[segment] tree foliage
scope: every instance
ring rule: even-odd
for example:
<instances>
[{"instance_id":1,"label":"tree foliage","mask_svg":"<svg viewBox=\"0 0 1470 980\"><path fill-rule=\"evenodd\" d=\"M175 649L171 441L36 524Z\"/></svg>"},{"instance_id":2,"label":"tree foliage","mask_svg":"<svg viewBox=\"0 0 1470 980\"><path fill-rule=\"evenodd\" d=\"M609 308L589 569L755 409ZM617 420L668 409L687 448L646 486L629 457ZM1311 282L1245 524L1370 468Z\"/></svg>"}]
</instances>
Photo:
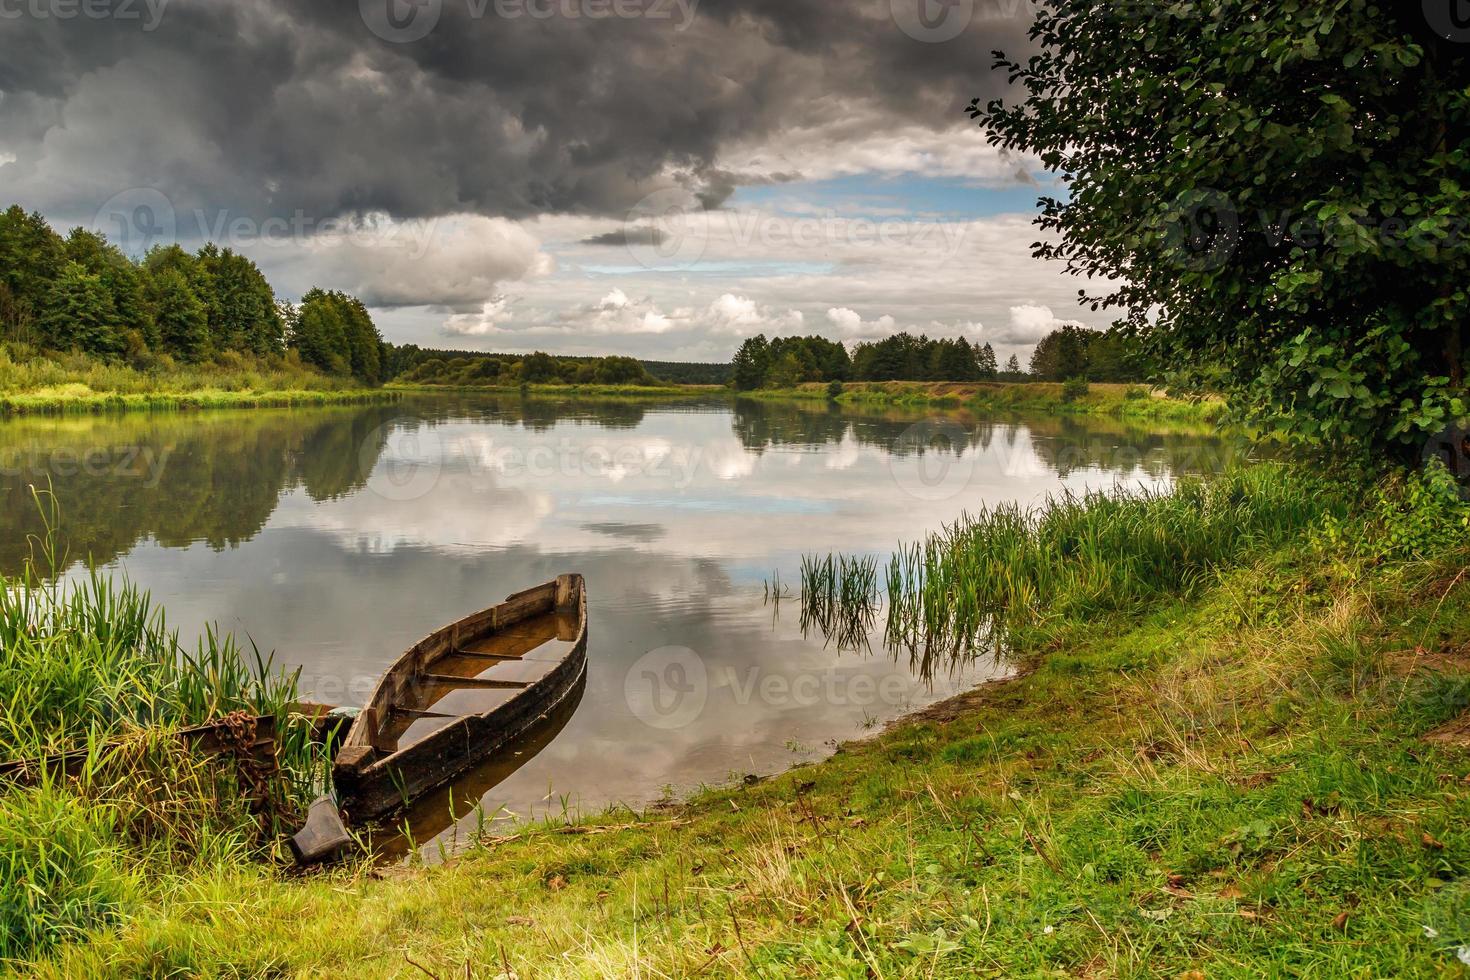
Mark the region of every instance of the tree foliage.
<instances>
[{"instance_id":1,"label":"tree foliage","mask_svg":"<svg viewBox=\"0 0 1470 980\"><path fill-rule=\"evenodd\" d=\"M249 258L211 243L192 254L176 244L156 247L136 262L98 233L77 227L61 239L40 215L13 206L0 214L0 337L53 349L146 362L155 354L196 362L226 355L277 356L286 351L288 319L291 323L293 346L303 349L303 359L324 370L373 384L385 378L382 341L364 305L351 296L315 290L305 298L301 311L279 302L261 270Z\"/></svg>"},{"instance_id":2,"label":"tree foliage","mask_svg":"<svg viewBox=\"0 0 1470 980\"><path fill-rule=\"evenodd\" d=\"M1221 3L1116 3L1111 0L1041 0L1031 32L1040 52L1023 62L996 57L1025 96L1012 104L973 104L970 110L1002 148L1034 154L1069 187L1066 199L1044 198L1039 225L1051 234L1033 247L1036 255L1063 261L1068 271L1112 284L1084 301L1121 310L1126 328L1145 337L1161 368L1224 388L1237 412L1290 440L1345 449L1407 452L1466 408L1467 206L1470 195L1470 48L1435 36L1426 5L1365 0L1233 0Z\"/></svg>"},{"instance_id":3,"label":"tree foliage","mask_svg":"<svg viewBox=\"0 0 1470 980\"><path fill-rule=\"evenodd\" d=\"M600 358L557 358L540 351L526 356L464 354L460 356L447 356L454 352L426 352L431 354L397 376L406 383L453 386L515 387L523 384L582 384L656 386L661 383L649 373L641 362L631 357L611 356Z\"/></svg>"}]
</instances>

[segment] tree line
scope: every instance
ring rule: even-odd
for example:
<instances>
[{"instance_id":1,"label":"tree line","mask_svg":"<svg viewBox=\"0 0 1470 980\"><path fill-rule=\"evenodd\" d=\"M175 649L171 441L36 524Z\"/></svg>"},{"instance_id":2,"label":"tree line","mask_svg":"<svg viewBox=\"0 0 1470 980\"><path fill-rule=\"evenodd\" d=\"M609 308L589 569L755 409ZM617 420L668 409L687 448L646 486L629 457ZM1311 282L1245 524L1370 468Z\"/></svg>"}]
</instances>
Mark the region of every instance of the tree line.
<instances>
[{"instance_id":1,"label":"tree line","mask_svg":"<svg viewBox=\"0 0 1470 980\"><path fill-rule=\"evenodd\" d=\"M593 383L728 385L731 375L730 362L716 363L672 362L637 359L648 380L597 380L600 378L638 377L623 361L635 360L621 357L609 365L607 356L556 355L556 360L565 365L594 365L588 382L589 371L564 366L557 378L582 378L574 383ZM526 355L480 351L426 348L413 344L389 345L387 378L406 375L427 361L458 362L444 376L470 370L490 373L490 368L476 368L471 362L494 358L505 364L515 364L524 360ZM436 368L434 374L444 374L446 369ZM460 384L459 380L450 380L443 383ZM423 379L420 383L439 383Z\"/></svg>"},{"instance_id":2,"label":"tree line","mask_svg":"<svg viewBox=\"0 0 1470 980\"><path fill-rule=\"evenodd\" d=\"M385 345L364 304L341 292L313 289L297 304L279 302L262 271L249 258L210 242L192 254L176 244L155 247L138 259L129 257L100 234L78 227L62 238L38 212L27 213L16 204L0 214L0 329L5 340L59 352L77 351L105 359L123 359L139 367L151 366L161 357L196 363L231 354L263 358L295 352L303 364L373 385L384 380Z\"/></svg>"},{"instance_id":3,"label":"tree line","mask_svg":"<svg viewBox=\"0 0 1470 980\"><path fill-rule=\"evenodd\" d=\"M806 382L885 381L939 381L954 382L1033 379L1058 381L1076 379L1103 381L1135 381L1147 375L1140 345L1121 331L1096 331L1069 324L1051 332L1038 345L1026 372L1014 354L1002 368L990 343L972 344L965 338L930 338L902 332L877 341L858 343L850 352L843 344L817 336L766 338L763 334L743 342L731 364L732 385L739 390L789 387Z\"/></svg>"},{"instance_id":4,"label":"tree line","mask_svg":"<svg viewBox=\"0 0 1470 980\"><path fill-rule=\"evenodd\" d=\"M495 387L528 384L586 384L656 386L662 383L650 374L641 362L631 357L611 356L596 358L557 358L542 351L527 355L466 355L446 358L433 353L405 368L399 377L403 382L440 386Z\"/></svg>"}]
</instances>

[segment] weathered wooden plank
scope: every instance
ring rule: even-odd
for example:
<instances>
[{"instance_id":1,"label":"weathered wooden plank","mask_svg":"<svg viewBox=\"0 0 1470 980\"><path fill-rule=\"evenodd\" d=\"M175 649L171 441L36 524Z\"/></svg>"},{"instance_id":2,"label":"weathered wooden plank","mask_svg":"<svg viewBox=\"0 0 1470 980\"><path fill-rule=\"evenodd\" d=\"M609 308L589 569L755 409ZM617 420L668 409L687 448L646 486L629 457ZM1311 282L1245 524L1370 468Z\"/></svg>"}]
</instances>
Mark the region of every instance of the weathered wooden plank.
<instances>
[{"instance_id":1,"label":"weathered wooden plank","mask_svg":"<svg viewBox=\"0 0 1470 980\"><path fill-rule=\"evenodd\" d=\"M529 682L502 680L490 678L468 677L440 674L424 674L422 678L426 681L447 686L461 688L473 688L497 690L520 690L530 686Z\"/></svg>"}]
</instances>

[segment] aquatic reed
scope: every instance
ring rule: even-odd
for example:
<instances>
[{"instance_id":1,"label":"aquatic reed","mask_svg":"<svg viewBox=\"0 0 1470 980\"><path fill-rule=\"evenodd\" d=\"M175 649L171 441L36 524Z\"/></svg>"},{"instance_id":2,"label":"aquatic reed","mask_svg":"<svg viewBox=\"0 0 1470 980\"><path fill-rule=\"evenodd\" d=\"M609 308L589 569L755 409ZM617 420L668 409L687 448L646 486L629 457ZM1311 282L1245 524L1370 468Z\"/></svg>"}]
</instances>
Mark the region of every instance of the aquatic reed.
<instances>
[{"instance_id":1,"label":"aquatic reed","mask_svg":"<svg viewBox=\"0 0 1470 980\"><path fill-rule=\"evenodd\" d=\"M1209 478L1184 478L1167 491L1117 489L1051 497L1035 508L1006 503L964 517L893 554L887 570L887 643L910 652L926 671L942 660L967 657L980 650L998 652L1019 642L1044 640L1064 626L1131 610L1160 597L1186 594L1224 568L1282 542L1333 514L1344 514L1348 503L1338 489L1295 468L1282 465L1258 465Z\"/></svg>"},{"instance_id":2,"label":"aquatic reed","mask_svg":"<svg viewBox=\"0 0 1470 980\"><path fill-rule=\"evenodd\" d=\"M867 649L871 632L880 606L877 559L872 556L852 556L828 554L825 558L814 555L803 556L800 571L801 585L801 625L804 636L815 630L840 650Z\"/></svg>"}]
</instances>

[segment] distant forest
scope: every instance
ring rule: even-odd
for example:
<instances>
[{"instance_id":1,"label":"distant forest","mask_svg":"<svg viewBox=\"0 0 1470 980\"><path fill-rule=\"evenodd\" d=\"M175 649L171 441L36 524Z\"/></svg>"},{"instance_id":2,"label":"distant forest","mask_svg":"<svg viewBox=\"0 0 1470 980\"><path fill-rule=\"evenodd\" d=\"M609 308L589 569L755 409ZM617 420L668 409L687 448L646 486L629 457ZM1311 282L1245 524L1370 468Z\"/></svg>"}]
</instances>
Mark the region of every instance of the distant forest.
<instances>
[{"instance_id":1,"label":"distant forest","mask_svg":"<svg viewBox=\"0 0 1470 980\"><path fill-rule=\"evenodd\" d=\"M640 360L627 357L561 356L537 352L530 355L424 348L412 344L393 348L393 376L410 383L449 385L500 385L526 383L669 384L728 385L732 372L729 363L689 363Z\"/></svg>"},{"instance_id":2,"label":"distant forest","mask_svg":"<svg viewBox=\"0 0 1470 980\"><path fill-rule=\"evenodd\" d=\"M64 239L38 214L13 205L0 215L0 331L6 341L57 352L76 351L146 369L171 361L202 362L232 357L295 358L324 372L375 385L391 376L385 363L390 353L363 303L345 293L313 289L297 304L278 302L269 281L249 258L211 243L191 254L177 245L157 246L138 259L131 258L98 233L76 227Z\"/></svg>"},{"instance_id":3,"label":"distant forest","mask_svg":"<svg viewBox=\"0 0 1470 980\"><path fill-rule=\"evenodd\" d=\"M1136 381L1147 376L1145 360L1137 341L1118 331L1101 332L1067 324L1041 339L1025 372L1014 355L1001 367L990 344L972 344L964 338L936 338L900 333L879 341L859 343L850 352L843 344L817 336L764 338L764 334L745 341L730 364L733 384L739 390L788 387L807 382L882 381L928 381L1051 380Z\"/></svg>"}]
</instances>

